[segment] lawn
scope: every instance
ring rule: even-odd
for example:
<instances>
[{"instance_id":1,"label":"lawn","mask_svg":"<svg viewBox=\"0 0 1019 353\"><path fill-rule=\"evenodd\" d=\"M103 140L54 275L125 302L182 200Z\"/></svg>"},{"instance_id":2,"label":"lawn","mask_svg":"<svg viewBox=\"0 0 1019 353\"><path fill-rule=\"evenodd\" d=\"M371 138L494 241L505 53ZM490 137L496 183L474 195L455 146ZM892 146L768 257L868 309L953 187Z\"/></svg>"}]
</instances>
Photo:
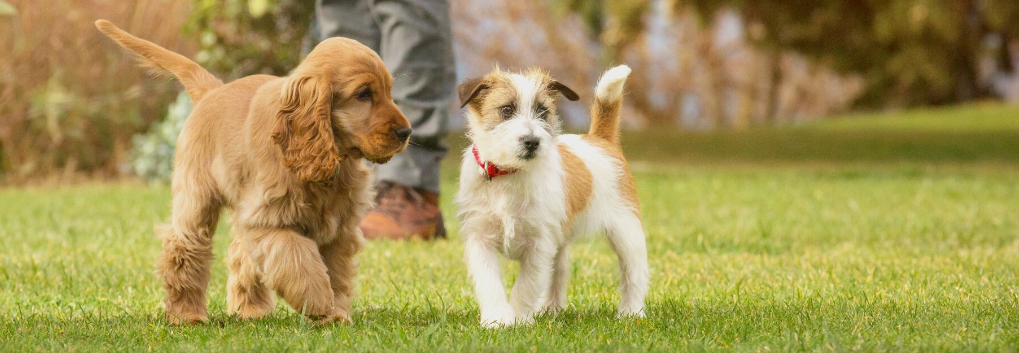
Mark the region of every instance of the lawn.
<instances>
[{"instance_id":1,"label":"lawn","mask_svg":"<svg viewBox=\"0 0 1019 353\"><path fill-rule=\"evenodd\" d=\"M462 249L448 196L444 201L452 239L438 242L371 242L362 254L361 286L353 326L314 327L281 303L272 317L244 323L225 315L225 265L217 259L209 292L210 324L174 328L162 318L160 284L152 269L159 247L151 226L169 217L169 188L130 183L0 189L0 351L209 351L634 351L736 350L741 351L1015 351L1019 348L1019 108L979 105L885 115L854 116L820 123L728 133L626 133L626 150L634 164L648 238L652 278L645 320L615 320L617 271L615 258L602 238L575 243L568 310L558 316L540 317L534 325L500 330L482 330L462 259ZM229 227L221 227L216 240L218 259L225 255ZM447 168L444 187L449 196L455 188L455 173Z\"/></svg>"}]
</instances>

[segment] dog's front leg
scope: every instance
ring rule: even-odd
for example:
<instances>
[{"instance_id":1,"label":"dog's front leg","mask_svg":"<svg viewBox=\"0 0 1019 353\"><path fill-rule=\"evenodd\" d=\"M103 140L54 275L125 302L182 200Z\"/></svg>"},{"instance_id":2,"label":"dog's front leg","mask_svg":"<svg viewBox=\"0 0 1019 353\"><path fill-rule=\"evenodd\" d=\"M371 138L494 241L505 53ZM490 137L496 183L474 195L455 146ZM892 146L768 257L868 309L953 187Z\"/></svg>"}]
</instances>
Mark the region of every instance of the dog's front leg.
<instances>
[{"instance_id":1,"label":"dog's front leg","mask_svg":"<svg viewBox=\"0 0 1019 353\"><path fill-rule=\"evenodd\" d=\"M249 231L235 222L231 232L234 238L228 248L227 263L229 274L227 285L227 313L244 319L260 318L272 312L275 306L271 291L264 283L261 277L261 269L252 258L248 243Z\"/></svg>"},{"instance_id":2,"label":"dog's front leg","mask_svg":"<svg viewBox=\"0 0 1019 353\"><path fill-rule=\"evenodd\" d=\"M554 269L554 258L556 254L556 246L546 237L540 237L533 245L529 252L521 259L519 275L511 293L511 303L517 320L528 323L533 321L533 315L540 309L551 286L552 278L552 273Z\"/></svg>"},{"instance_id":3,"label":"dog's front leg","mask_svg":"<svg viewBox=\"0 0 1019 353\"><path fill-rule=\"evenodd\" d=\"M355 280L359 265L356 255L362 249L364 242L363 234L354 224L351 228L331 243L320 248L327 269L331 287L334 293L334 304L336 311L336 315L339 320L351 323L352 303L355 290Z\"/></svg>"},{"instance_id":4,"label":"dog's front leg","mask_svg":"<svg viewBox=\"0 0 1019 353\"><path fill-rule=\"evenodd\" d=\"M501 279L501 271L499 264L498 254L492 245L476 237L468 236L465 245L465 258L470 275L474 282L476 299L479 303L482 325L489 328L512 325L514 321L514 314L512 308L507 301L505 289Z\"/></svg>"},{"instance_id":5,"label":"dog's front leg","mask_svg":"<svg viewBox=\"0 0 1019 353\"><path fill-rule=\"evenodd\" d=\"M327 274L327 270L317 245L314 241L291 230L271 228L252 230L252 239L255 244L253 258L261 265L264 283L273 290L293 308L311 319L329 321L334 320L333 294Z\"/></svg>"}]
</instances>

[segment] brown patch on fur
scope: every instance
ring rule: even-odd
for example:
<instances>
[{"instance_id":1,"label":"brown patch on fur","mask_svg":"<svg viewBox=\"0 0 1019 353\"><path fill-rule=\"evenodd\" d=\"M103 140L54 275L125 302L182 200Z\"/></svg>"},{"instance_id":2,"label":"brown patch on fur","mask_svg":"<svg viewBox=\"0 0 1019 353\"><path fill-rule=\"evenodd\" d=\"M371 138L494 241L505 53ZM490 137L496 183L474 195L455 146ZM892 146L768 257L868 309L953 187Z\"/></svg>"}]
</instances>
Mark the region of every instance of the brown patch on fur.
<instances>
[{"instance_id":1,"label":"brown patch on fur","mask_svg":"<svg viewBox=\"0 0 1019 353\"><path fill-rule=\"evenodd\" d=\"M638 218L641 218L640 209L640 203L634 179L627 161L624 156L622 151L618 144L607 141L598 136L588 134L581 135L582 139L604 150L609 156L618 160L623 169L623 173L619 176L618 185L620 192L624 199L628 201L633 207Z\"/></svg>"},{"instance_id":2,"label":"brown patch on fur","mask_svg":"<svg viewBox=\"0 0 1019 353\"><path fill-rule=\"evenodd\" d=\"M472 78L464 82L458 86L458 94L460 101L460 107L463 108L481 92L488 88L488 87L483 78Z\"/></svg>"},{"instance_id":3,"label":"brown patch on fur","mask_svg":"<svg viewBox=\"0 0 1019 353\"><path fill-rule=\"evenodd\" d=\"M483 117L487 111L515 101L517 95L516 91L513 87L508 76L500 71L496 70L491 73L483 77L469 80L459 86L459 88L462 100L467 99L461 103L471 109L478 117ZM470 94L464 94L465 91L470 91Z\"/></svg>"},{"instance_id":4,"label":"brown patch on fur","mask_svg":"<svg viewBox=\"0 0 1019 353\"><path fill-rule=\"evenodd\" d=\"M508 104L516 105L521 98L515 88L509 74L496 68L490 73L482 77L466 80L458 88L461 105L467 107L479 119L478 122L486 131L506 120L500 113L501 107ZM534 98L535 103L539 103L548 109L546 117L552 127L561 125L558 113L558 95L560 94L572 101L578 100L579 96L566 85L551 78L547 71L537 68L530 68L520 74L536 81L539 88Z\"/></svg>"},{"instance_id":5,"label":"brown patch on fur","mask_svg":"<svg viewBox=\"0 0 1019 353\"><path fill-rule=\"evenodd\" d=\"M598 137L615 145L619 145L618 133L619 135L619 122L621 111L621 104L619 101L609 102L597 99L593 105L591 113L592 119L589 134Z\"/></svg>"},{"instance_id":6,"label":"brown patch on fur","mask_svg":"<svg viewBox=\"0 0 1019 353\"><path fill-rule=\"evenodd\" d=\"M563 183L565 188L567 224L571 224L574 216L583 211L587 206L593 191L593 187L592 174L583 161L568 149L566 145L559 143L558 148L565 173Z\"/></svg>"}]
</instances>

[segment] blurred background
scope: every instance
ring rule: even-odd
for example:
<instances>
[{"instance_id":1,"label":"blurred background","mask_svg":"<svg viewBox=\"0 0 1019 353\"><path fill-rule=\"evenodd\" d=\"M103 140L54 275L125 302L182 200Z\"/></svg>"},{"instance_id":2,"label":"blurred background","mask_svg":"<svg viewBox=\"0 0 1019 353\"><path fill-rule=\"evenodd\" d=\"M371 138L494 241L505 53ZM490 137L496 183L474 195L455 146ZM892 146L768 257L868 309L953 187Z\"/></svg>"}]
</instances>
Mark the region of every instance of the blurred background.
<instances>
[{"instance_id":1,"label":"blurred background","mask_svg":"<svg viewBox=\"0 0 1019 353\"><path fill-rule=\"evenodd\" d=\"M483 74L497 63L504 68L544 67L587 99L566 105L564 115L573 128L586 127L589 98L598 74L611 64L626 63L635 70L628 84L624 117L630 149L639 148L644 159L673 159L683 161L868 161L1017 160L1017 111L1010 106L1019 101L1019 1L1011 0L612 0L451 0L459 80ZM140 177L147 180L165 180L169 174L175 138L191 107L175 81L147 77L132 58L94 30L93 21L104 17L135 34L192 58L226 80L257 73L284 75L297 64L315 2L308 0L46 0L0 0L0 183L12 184Z\"/></svg>"}]
</instances>

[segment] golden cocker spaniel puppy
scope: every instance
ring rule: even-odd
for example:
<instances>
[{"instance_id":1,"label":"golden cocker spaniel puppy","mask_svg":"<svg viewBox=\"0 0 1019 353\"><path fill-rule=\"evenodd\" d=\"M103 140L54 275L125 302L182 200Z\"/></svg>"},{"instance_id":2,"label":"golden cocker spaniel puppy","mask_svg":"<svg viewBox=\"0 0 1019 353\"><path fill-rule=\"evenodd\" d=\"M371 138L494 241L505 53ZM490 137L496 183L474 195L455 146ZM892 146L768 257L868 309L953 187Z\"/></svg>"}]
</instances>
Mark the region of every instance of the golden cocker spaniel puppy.
<instances>
[{"instance_id":1,"label":"golden cocker spaniel puppy","mask_svg":"<svg viewBox=\"0 0 1019 353\"><path fill-rule=\"evenodd\" d=\"M96 21L97 28L125 48L139 54L144 65L173 74L183 85L196 105L177 141L172 184L172 219L169 225L156 227L163 246L157 266L164 283L166 314L172 324L207 321L205 291L210 277L213 237L222 207L233 210L232 239L228 252L228 312L241 318L258 318L274 310L272 291L308 318L322 322L349 322L357 264L354 257L364 242L357 225L372 202L371 175L360 159L383 163L405 148L411 131L409 123L391 99L392 78L377 53L351 39L331 38L318 45L289 77L254 75L225 84L191 60L122 31L107 20Z\"/></svg>"}]
</instances>

